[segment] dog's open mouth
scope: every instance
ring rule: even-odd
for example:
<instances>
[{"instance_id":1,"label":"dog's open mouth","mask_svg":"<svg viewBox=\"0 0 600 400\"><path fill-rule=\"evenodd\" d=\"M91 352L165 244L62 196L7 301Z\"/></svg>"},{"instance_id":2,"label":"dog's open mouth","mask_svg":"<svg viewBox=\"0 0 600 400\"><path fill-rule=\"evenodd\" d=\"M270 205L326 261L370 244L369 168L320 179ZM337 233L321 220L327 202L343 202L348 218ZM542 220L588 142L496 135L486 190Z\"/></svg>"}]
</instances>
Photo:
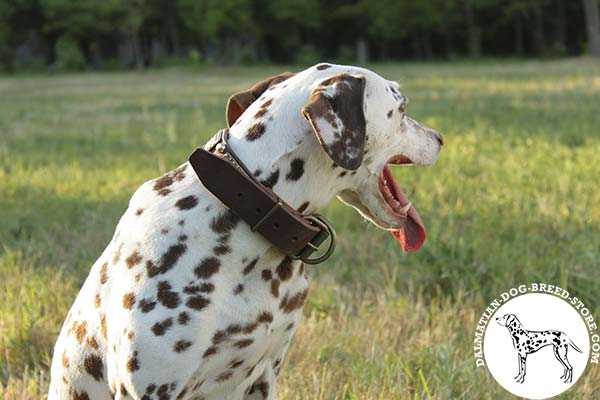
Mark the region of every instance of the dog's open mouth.
<instances>
[{"instance_id":1,"label":"dog's open mouth","mask_svg":"<svg viewBox=\"0 0 600 400\"><path fill-rule=\"evenodd\" d=\"M406 195L394 180L388 165L412 164L411 160L403 156L396 156L389 160L379 177L379 189L382 196L385 201L390 207L395 215L400 219L404 220L404 227L399 230L391 230L392 234L398 239L404 251L411 252L417 251L423 244L426 238L426 231L419 214Z\"/></svg>"}]
</instances>

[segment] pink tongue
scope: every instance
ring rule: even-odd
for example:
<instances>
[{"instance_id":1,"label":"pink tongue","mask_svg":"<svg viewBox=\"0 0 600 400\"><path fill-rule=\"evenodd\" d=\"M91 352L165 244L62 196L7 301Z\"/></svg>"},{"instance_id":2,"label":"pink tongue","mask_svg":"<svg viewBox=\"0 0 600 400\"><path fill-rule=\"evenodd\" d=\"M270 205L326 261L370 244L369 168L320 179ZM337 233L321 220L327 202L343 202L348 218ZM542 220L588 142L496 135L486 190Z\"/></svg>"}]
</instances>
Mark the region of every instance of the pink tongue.
<instances>
[{"instance_id":1,"label":"pink tongue","mask_svg":"<svg viewBox=\"0 0 600 400\"><path fill-rule=\"evenodd\" d=\"M422 221L415 207L413 205L408 212L406 223L403 229L392 231L393 236L395 236L400 243L404 251L409 252L413 252L418 250L422 246L426 239L426 231ZM388 167L386 165L384 172L397 200L403 205L408 204L409 200L408 198L394 180Z\"/></svg>"}]
</instances>

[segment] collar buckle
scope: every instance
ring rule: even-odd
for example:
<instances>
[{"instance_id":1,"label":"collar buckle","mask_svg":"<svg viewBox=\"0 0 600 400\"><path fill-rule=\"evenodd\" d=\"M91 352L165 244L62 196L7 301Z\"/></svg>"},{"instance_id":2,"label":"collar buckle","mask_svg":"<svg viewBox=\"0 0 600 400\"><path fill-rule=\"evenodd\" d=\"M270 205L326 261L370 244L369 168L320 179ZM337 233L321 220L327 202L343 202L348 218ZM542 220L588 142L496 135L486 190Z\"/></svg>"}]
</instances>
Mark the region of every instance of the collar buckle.
<instances>
[{"instance_id":1,"label":"collar buckle","mask_svg":"<svg viewBox=\"0 0 600 400\"><path fill-rule=\"evenodd\" d=\"M320 228L321 230L296 256L292 256L293 259L299 259L308 264L318 264L328 259L334 251L336 244L336 233L330 222L324 217L318 214L310 215L303 217L312 224ZM328 237L329 239L329 243L327 248L323 254L315 258L310 258L311 255L319 249L321 245L325 242Z\"/></svg>"}]
</instances>

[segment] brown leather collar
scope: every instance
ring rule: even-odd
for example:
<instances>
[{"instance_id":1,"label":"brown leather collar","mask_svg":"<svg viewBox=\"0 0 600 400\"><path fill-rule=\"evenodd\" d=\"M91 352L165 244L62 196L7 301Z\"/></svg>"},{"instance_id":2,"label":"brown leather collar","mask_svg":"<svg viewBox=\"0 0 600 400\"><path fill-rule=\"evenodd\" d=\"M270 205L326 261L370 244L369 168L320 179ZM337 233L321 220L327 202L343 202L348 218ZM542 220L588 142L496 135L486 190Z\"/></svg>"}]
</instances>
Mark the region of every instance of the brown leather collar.
<instances>
[{"instance_id":1,"label":"brown leather collar","mask_svg":"<svg viewBox=\"0 0 600 400\"><path fill-rule=\"evenodd\" d=\"M250 226L251 230L259 233L289 257L300 259L309 264L316 264L328 259L335 247L335 231L329 222L319 214L304 216L287 204L270 189L259 183L227 144L228 129L222 129L202 148L196 149L188 159L203 185L228 208ZM321 255L315 258L309 258L329 236L330 240L327 250Z\"/></svg>"}]
</instances>

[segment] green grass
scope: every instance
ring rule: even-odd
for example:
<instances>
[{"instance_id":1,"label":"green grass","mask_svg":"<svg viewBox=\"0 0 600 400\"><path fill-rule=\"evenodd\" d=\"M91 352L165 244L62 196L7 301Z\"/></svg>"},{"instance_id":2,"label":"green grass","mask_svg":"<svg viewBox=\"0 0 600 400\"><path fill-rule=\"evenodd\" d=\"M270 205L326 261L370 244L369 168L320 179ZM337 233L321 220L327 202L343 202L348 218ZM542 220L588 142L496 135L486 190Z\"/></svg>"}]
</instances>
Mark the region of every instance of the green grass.
<instances>
[{"instance_id":1,"label":"green grass","mask_svg":"<svg viewBox=\"0 0 600 400\"><path fill-rule=\"evenodd\" d=\"M546 282L561 285L586 301L599 321L600 283L600 63L589 60L562 61L461 64L390 64L371 66L382 75L401 82L410 101L408 113L444 133L446 144L437 164L430 168L402 168L397 176L422 215L428 230L428 241L418 254L403 254L394 238L361 220L357 213L337 202L324 211L339 231L339 247L329 262L309 269L313 284L304 319L288 357L279 385L280 399L447 399L512 398L485 372L474 368L472 342L476 323L487 302L504 290L519 283ZM279 67L211 70L180 69L140 72L18 77L0 77L0 375L0 399L44 399L52 347L66 313L90 267L110 239L113 230L133 191L143 182L175 167L224 124L224 105L229 94L283 70ZM588 399L600 392L600 373L596 365L563 398Z\"/></svg>"}]
</instances>

